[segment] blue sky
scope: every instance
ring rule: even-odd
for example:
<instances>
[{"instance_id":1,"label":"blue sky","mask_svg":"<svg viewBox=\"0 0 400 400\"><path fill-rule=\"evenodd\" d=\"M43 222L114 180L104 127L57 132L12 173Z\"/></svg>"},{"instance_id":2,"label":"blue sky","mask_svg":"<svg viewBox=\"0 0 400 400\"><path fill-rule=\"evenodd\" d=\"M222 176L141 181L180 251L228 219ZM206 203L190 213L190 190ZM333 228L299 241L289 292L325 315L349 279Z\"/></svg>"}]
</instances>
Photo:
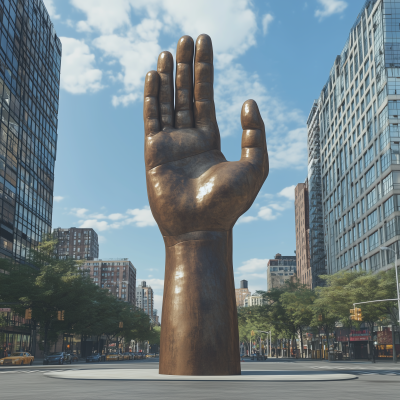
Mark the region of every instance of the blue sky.
<instances>
[{"instance_id":1,"label":"blue sky","mask_svg":"<svg viewBox=\"0 0 400 400\"><path fill-rule=\"evenodd\" d=\"M195 38L202 33L208 33L213 40L215 71L214 86L217 117L222 138L222 149L228 161L240 159L241 139L240 110L244 101L251 98L257 101L266 126L267 141L270 158L270 174L252 207L238 222L234 229L234 251L233 255L236 287L241 279L248 279L250 291L266 289L266 264L275 254L292 255L295 249L294 186L306 178L307 170L306 120L314 99L318 98L335 58L341 51L364 0L311 0L259 1L237 0L200 1L160 0L44 0L63 46L58 134L58 145L55 176L53 227L93 227L100 237L100 258L128 257L137 269L137 279L147 281L155 291L155 306L160 312L164 273L164 243L148 207L144 170L142 102L144 77L147 71L155 69L158 55L162 50L170 50L174 56L177 40L186 33Z\"/></svg>"}]
</instances>

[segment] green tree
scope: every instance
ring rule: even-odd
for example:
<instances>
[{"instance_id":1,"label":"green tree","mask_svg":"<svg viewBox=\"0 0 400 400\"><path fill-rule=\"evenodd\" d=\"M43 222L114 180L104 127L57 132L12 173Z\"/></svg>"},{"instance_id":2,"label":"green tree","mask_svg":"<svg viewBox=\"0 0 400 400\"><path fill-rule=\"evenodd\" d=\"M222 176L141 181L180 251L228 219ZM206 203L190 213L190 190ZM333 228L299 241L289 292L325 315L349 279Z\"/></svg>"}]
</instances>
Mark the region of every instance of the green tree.
<instances>
[{"instance_id":1,"label":"green tree","mask_svg":"<svg viewBox=\"0 0 400 400\"><path fill-rule=\"evenodd\" d=\"M294 291L287 291L281 294L280 299L287 316L291 320L294 327L300 336L301 346L301 357L303 357L303 332L310 326L313 319L313 305L316 296L314 292L305 286L299 285Z\"/></svg>"}]
</instances>

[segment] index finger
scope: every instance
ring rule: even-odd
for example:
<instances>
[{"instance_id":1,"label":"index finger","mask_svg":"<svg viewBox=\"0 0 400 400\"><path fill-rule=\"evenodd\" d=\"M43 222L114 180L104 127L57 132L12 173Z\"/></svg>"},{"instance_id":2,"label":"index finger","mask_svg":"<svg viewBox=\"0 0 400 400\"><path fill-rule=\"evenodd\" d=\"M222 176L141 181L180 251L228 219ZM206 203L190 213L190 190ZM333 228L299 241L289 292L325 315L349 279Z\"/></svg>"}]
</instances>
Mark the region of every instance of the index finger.
<instances>
[{"instance_id":1,"label":"index finger","mask_svg":"<svg viewBox=\"0 0 400 400\"><path fill-rule=\"evenodd\" d=\"M158 101L159 93L159 84L160 80L159 75L157 71L151 71L147 73L145 80L144 95L144 102L143 115L144 121L145 135L148 136L158 133L160 130L159 107Z\"/></svg>"}]
</instances>

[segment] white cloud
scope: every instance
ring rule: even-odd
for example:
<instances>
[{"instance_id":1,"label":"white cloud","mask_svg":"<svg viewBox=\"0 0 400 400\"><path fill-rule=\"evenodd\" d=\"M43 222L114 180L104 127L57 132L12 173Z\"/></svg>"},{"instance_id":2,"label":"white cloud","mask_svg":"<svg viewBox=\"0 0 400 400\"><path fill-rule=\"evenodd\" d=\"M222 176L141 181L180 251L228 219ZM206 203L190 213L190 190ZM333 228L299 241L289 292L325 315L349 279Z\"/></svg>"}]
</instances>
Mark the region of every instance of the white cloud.
<instances>
[{"instance_id":1,"label":"white cloud","mask_svg":"<svg viewBox=\"0 0 400 400\"><path fill-rule=\"evenodd\" d=\"M53 199L55 202L59 202L63 200L65 198L62 196L54 196Z\"/></svg>"},{"instance_id":2,"label":"white cloud","mask_svg":"<svg viewBox=\"0 0 400 400\"><path fill-rule=\"evenodd\" d=\"M79 221L81 225L78 227L83 228L91 228L95 230L96 231L101 231L99 232L105 231L110 229L110 225L106 222L108 221L101 221L94 219L89 219L87 220Z\"/></svg>"},{"instance_id":3,"label":"white cloud","mask_svg":"<svg viewBox=\"0 0 400 400\"><path fill-rule=\"evenodd\" d=\"M53 19L59 19L60 17L60 15L56 14L56 10L54 5L54 1L52 0L44 0L44 3L47 10L52 20Z\"/></svg>"},{"instance_id":4,"label":"white cloud","mask_svg":"<svg viewBox=\"0 0 400 400\"><path fill-rule=\"evenodd\" d=\"M146 206L141 209L138 208L134 209L129 209L124 213L112 213L108 215L100 213L89 213L89 210L84 208L74 208L70 210L71 214L79 218L80 218L79 223L81 228L92 228L101 232L113 229L119 229L125 226L132 225L139 227L155 226L156 224L151 212L149 206Z\"/></svg>"},{"instance_id":5,"label":"white cloud","mask_svg":"<svg viewBox=\"0 0 400 400\"><path fill-rule=\"evenodd\" d=\"M128 214L133 216L133 218L130 218L129 221L136 224L139 227L154 226L156 225L156 221L155 221L150 209L151 208L147 206L142 209L138 209L128 210L127 213Z\"/></svg>"},{"instance_id":6,"label":"white cloud","mask_svg":"<svg viewBox=\"0 0 400 400\"><path fill-rule=\"evenodd\" d=\"M139 95L136 93L129 93L131 94L116 96L118 95L114 95L112 98L112 104L115 108L116 107L119 105L127 106L131 103L135 101L139 98Z\"/></svg>"},{"instance_id":7,"label":"white cloud","mask_svg":"<svg viewBox=\"0 0 400 400\"><path fill-rule=\"evenodd\" d=\"M83 208L72 208L71 211L72 214L76 216L81 218L85 216L85 214L90 210Z\"/></svg>"},{"instance_id":8,"label":"white cloud","mask_svg":"<svg viewBox=\"0 0 400 400\"><path fill-rule=\"evenodd\" d=\"M268 13L264 15L262 21L263 30L263 34L265 35L267 34L270 23L274 20L274 18L270 13L269 15Z\"/></svg>"},{"instance_id":9,"label":"white cloud","mask_svg":"<svg viewBox=\"0 0 400 400\"><path fill-rule=\"evenodd\" d=\"M296 185L291 185L281 190L278 194L278 196L285 197L290 200L294 201L295 199L295 189Z\"/></svg>"},{"instance_id":10,"label":"white cloud","mask_svg":"<svg viewBox=\"0 0 400 400\"><path fill-rule=\"evenodd\" d=\"M74 94L79 94L89 92L95 92L99 90L103 87L101 83L102 75L102 71L98 69L94 68L95 58L94 54L91 54L88 45L86 45L84 41L66 37L59 37L62 43L63 51L61 71L61 87L67 91Z\"/></svg>"},{"instance_id":11,"label":"white cloud","mask_svg":"<svg viewBox=\"0 0 400 400\"><path fill-rule=\"evenodd\" d=\"M111 33L116 29L126 25L127 27L130 23L129 17L130 1L128 0L115 0L111 2L108 0L72 0L71 3L77 8L86 14L87 21L83 21L88 27L92 27L103 33Z\"/></svg>"},{"instance_id":12,"label":"white cloud","mask_svg":"<svg viewBox=\"0 0 400 400\"><path fill-rule=\"evenodd\" d=\"M111 214L107 217L110 219L116 221L114 220L119 220L124 218L124 215L120 213L113 213L115 214Z\"/></svg>"},{"instance_id":13,"label":"white cloud","mask_svg":"<svg viewBox=\"0 0 400 400\"><path fill-rule=\"evenodd\" d=\"M271 194L265 194L260 196L261 198L266 199L267 205L260 205L259 203L255 203L249 212L251 213L254 209L258 210L256 215L249 215L245 214L239 218L238 223L248 223L259 220L265 220L269 221L277 219L284 212L289 209L293 207L294 201L294 191L295 185L293 185L283 189L275 195ZM283 201L278 197L284 197L288 200Z\"/></svg>"},{"instance_id":14,"label":"white cloud","mask_svg":"<svg viewBox=\"0 0 400 400\"><path fill-rule=\"evenodd\" d=\"M330 16L334 14L341 13L346 9L348 5L346 1L340 0L318 0L318 2L322 5L322 9L319 9L315 11L315 17L319 18L320 22L323 18Z\"/></svg>"},{"instance_id":15,"label":"white cloud","mask_svg":"<svg viewBox=\"0 0 400 400\"><path fill-rule=\"evenodd\" d=\"M273 220L277 218L278 214L273 212L275 211L270 207L266 206L262 206L264 207L261 207L258 213L258 217L263 219L266 220Z\"/></svg>"},{"instance_id":16,"label":"white cloud","mask_svg":"<svg viewBox=\"0 0 400 400\"><path fill-rule=\"evenodd\" d=\"M278 135L267 136L268 150L270 161L270 168L280 169L287 168L303 169L307 162L307 128L303 127L284 132L286 136L279 138Z\"/></svg>"},{"instance_id":17,"label":"white cloud","mask_svg":"<svg viewBox=\"0 0 400 400\"><path fill-rule=\"evenodd\" d=\"M122 70L118 74L118 80L123 83L123 89L119 94L112 97L112 104L116 106L121 105L126 106L142 97L144 77L148 70L154 69L157 58L162 49L159 44L159 39L161 32L171 33L190 34L195 40L198 35L205 32L213 38L214 55L216 68L221 68L226 66L233 60L246 52L248 48L256 44L255 35L257 31L256 17L249 0L221 0L217 2L213 0L205 0L201 2L178 2L174 0L118 0L111 2L107 0L72 0L72 4L86 15L86 20L78 22L77 27L79 31L94 32L99 35L91 42L107 57L118 61ZM132 11L141 18L140 22L136 25L132 23L131 18ZM212 7L213 13L209 12Z\"/></svg>"},{"instance_id":18,"label":"white cloud","mask_svg":"<svg viewBox=\"0 0 400 400\"><path fill-rule=\"evenodd\" d=\"M269 259L262 259L254 258L244 262L241 267L237 268L237 271L241 273L248 273L261 272L261 271L266 273L267 265L269 261Z\"/></svg>"},{"instance_id":19,"label":"white cloud","mask_svg":"<svg viewBox=\"0 0 400 400\"><path fill-rule=\"evenodd\" d=\"M244 216L244 215L239 218L237 223L247 223L252 222L258 219L257 217L251 216Z\"/></svg>"}]
</instances>

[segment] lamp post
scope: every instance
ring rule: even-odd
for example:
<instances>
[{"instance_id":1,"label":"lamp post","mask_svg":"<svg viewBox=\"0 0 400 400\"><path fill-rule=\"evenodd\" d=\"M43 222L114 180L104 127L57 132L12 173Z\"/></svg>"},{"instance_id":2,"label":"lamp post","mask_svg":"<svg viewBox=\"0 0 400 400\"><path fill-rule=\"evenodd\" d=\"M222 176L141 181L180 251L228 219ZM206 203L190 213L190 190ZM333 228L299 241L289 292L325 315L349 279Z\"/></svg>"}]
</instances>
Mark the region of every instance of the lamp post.
<instances>
[{"instance_id":1,"label":"lamp post","mask_svg":"<svg viewBox=\"0 0 400 400\"><path fill-rule=\"evenodd\" d=\"M396 284L397 293L398 311L399 316L398 321L400 325L400 300L399 287L399 283L397 267L397 252L394 250L388 247L383 246L379 248L382 250L387 250L392 251L395 255L395 264ZM397 362L395 339L394 326L392 326L392 331L393 351L393 362Z\"/></svg>"}]
</instances>

